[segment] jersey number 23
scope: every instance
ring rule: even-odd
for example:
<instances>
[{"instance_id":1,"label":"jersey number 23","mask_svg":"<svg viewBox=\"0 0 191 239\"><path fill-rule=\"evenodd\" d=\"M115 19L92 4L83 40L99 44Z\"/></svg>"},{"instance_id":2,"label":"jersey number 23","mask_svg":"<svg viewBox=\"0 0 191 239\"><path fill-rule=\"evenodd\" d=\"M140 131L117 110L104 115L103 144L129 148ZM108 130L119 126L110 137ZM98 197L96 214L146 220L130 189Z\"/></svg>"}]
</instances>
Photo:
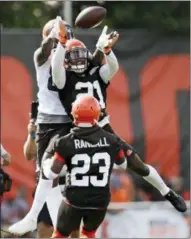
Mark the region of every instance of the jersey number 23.
<instances>
[{"instance_id":1,"label":"jersey number 23","mask_svg":"<svg viewBox=\"0 0 191 239\"><path fill-rule=\"evenodd\" d=\"M72 159L70 164L74 165L78 167L74 167L71 171L71 184L72 186L87 187L91 185L91 186L98 187L105 187L108 183L109 172L111 163L111 159L110 155L106 152L98 152L100 153L95 153L92 157L92 158L87 154L76 154ZM91 169L91 166L98 165L100 165L99 164L101 160L104 160L104 166L99 166L98 176L99 175L103 176L99 180L97 176L90 175L89 177L88 173ZM83 166L78 166L80 162L83 162ZM80 179L76 177L77 175L81 175L81 179Z\"/></svg>"}]
</instances>

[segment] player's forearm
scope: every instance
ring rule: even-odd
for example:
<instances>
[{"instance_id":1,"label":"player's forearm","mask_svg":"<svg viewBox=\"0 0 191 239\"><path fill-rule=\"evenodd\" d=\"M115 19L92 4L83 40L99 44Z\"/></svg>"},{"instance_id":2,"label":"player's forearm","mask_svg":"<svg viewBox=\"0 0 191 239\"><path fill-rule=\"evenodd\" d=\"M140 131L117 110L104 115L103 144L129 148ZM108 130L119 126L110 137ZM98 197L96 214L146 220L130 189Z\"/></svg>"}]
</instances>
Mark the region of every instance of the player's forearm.
<instances>
[{"instance_id":1,"label":"player's forearm","mask_svg":"<svg viewBox=\"0 0 191 239\"><path fill-rule=\"evenodd\" d=\"M101 65L103 61L104 57L104 53L98 49L96 47L96 49L93 54L92 63L93 65L98 66L96 65Z\"/></svg>"},{"instance_id":2,"label":"player's forearm","mask_svg":"<svg viewBox=\"0 0 191 239\"><path fill-rule=\"evenodd\" d=\"M66 78L66 72L64 67L65 51L64 47L59 43L58 44L56 50L53 55L51 64L52 68L52 78L53 82L57 87L57 88L61 89L65 86Z\"/></svg>"},{"instance_id":3,"label":"player's forearm","mask_svg":"<svg viewBox=\"0 0 191 239\"><path fill-rule=\"evenodd\" d=\"M114 53L113 52L112 50L108 55L106 53L105 56L106 64L103 65L100 69L100 75L104 82L107 83L110 81L117 72L119 68L118 60L117 59Z\"/></svg>"},{"instance_id":4,"label":"player's forearm","mask_svg":"<svg viewBox=\"0 0 191 239\"><path fill-rule=\"evenodd\" d=\"M44 64L47 60L51 53L51 49L52 51L54 44L54 40L55 40L50 34L50 36L43 40L43 41L40 48L39 49L39 50L36 55L36 61L38 66L40 66Z\"/></svg>"},{"instance_id":5,"label":"player's forearm","mask_svg":"<svg viewBox=\"0 0 191 239\"><path fill-rule=\"evenodd\" d=\"M37 148L35 140L33 139L31 135L28 135L27 141L25 143L23 149L24 153L24 157L25 156L27 160L36 160L37 154Z\"/></svg>"}]
</instances>

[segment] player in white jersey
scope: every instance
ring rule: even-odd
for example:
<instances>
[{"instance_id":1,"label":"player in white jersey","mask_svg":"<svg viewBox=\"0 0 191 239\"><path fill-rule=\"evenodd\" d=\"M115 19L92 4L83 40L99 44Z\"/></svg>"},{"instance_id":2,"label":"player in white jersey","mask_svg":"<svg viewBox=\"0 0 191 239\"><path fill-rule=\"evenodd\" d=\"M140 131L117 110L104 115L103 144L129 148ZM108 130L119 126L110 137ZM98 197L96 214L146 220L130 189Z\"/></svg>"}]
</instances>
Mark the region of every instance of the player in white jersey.
<instances>
[{"instance_id":1,"label":"player in white jersey","mask_svg":"<svg viewBox=\"0 0 191 239\"><path fill-rule=\"evenodd\" d=\"M37 149L37 174L39 174L39 170L41 167L41 163L43 155L47 147L51 140L58 134L60 130L64 131L67 135L71 126L71 121L66 112L59 99L58 94L56 91L49 90L48 86L51 76L51 58L54 51L54 46L56 45L58 37L53 30L53 27L56 21L57 20L52 20L46 24L43 30L43 41L40 48L35 51L34 56L34 62L36 71L37 83L39 90L38 95L39 108L38 106L37 127L36 137ZM61 198L61 194L60 187L56 185L52 190L48 198L47 197L47 202L42 209L40 214L35 214L36 210L31 210L32 216L33 218L37 218L38 230L39 237L45 237L50 236L50 226L55 226L57 213L60 203ZM65 35L59 37L63 44L69 39L73 37L72 28L64 21L61 22L66 26L66 30ZM45 182L40 178L36 192L38 194L38 187L46 187ZM54 196L55 198L53 202Z\"/></svg>"},{"instance_id":2,"label":"player in white jersey","mask_svg":"<svg viewBox=\"0 0 191 239\"><path fill-rule=\"evenodd\" d=\"M54 51L54 48L59 38L63 45L67 39L69 39L73 37L72 29L66 22L62 20L63 28L65 30L62 35L57 36L53 30L56 20L57 19L53 19L44 26L42 35L43 39L41 46L35 51L34 56L34 66L35 64L37 83L39 88L38 97L39 107L38 105L37 128L36 134L37 154L37 165L36 169L38 175L41 167L41 163L43 155L47 147L51 140L58 135L60 131L68 133L71 126L71 120L67 115L64 108L61 103L59 99L58 94L56 91L49 90L48 87L49 80L51 76L50 68L51 64L51 58ZM60 187L56 185L51 191L47 199L47 205L44 206L44 201L38 200L37 204L39 208L43 209L39 215L39 210L36 209L36 204L34 203L30 211L24 219L26 221L31 230L35 230L38 223L38 236L45 238L51 236L52 228L52 223L55 227L57 213L60 203L62 199L61 194ZM42 188L46 189L50 185L41 178L38 181L38 183L35 194L34 201L35 203L36 193L38 196L39 188ZM44 197L44 194L40 195L40 199Z\"/></svg>"},{"instance_id":3,"label":"player in white jersey","mask_svg":"<svg viewBox=\"0 0 191 239\"><path fill-rule=\"evenodd\" d=\"M60 133L67 134L72 126L72 123L60 101L57 91L52 85L51 72L51 67L50 67L52 55L54 54L54 48L59 40L64 45L68 39L72 38L73 36L72 28L63 20L59 21L59 26L57 26L57 31L55 31L55 25L58 20L52 20L46 24L43 30L43 41L40 48L35 51L34 56L34 62L37 74L37 82L39 89L38 98L39 102L37 122L37 131L36 135L37 151L37 172L41 167L41 162L45 151L50 142L55 140L55 138L59 136ZM49 210L54 227L55 226L57 213L61 200L62 200L61 193L59 186L53 187L47 198L48 211L44 202L44 198L46 194L47 188L52 187L52 182L44 180L40 177L36 191L32 208L25 218L18 224L15 224L8 230L14 233L23 234L29 231L36 229L36 224L42 228L43 224L43 231L39 233L39 237L49 237L49 235L44 235L44 231L48 228L46 225L50 226L51 224L49 216L47 215ZM93 57L99 61L99 53L97 50L97 57ZM27 227L22 226L23 221ZM42 210L39 216L39 209L43 209ZM21 225L19 229L17 225Z\"/></svg>"}]
</instances>

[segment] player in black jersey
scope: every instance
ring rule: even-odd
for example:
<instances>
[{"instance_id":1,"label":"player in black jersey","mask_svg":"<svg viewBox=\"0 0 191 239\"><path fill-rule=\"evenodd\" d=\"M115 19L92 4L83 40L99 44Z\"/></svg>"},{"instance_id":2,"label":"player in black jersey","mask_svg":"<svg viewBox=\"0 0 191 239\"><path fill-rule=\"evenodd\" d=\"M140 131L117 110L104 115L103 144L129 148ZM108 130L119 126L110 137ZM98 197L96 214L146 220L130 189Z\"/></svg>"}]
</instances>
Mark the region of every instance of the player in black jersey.
<instances>
[{"instance_id":1,"label":"player in black jersey","mask_svg":"<svg viewBox=\"0 0 191 239\"><path fill-rule=\"evenodd\" d=\"M119 69L118 62L113 52L108 48L105 53L106 64L94 67L88 59L89 52L85 45L80 41L76 39L71 39L66 42L65 49L60 43L58 44L54 55L52 59L52 79L50 79L49 85L50 89L55 87L59 88L59 96L62 103L68 114L69 115L71 111L71 105L76 99L82 95L86 94L94 96L99 102L101 107L102 113L100 120L100 125L104 125L110 122L109 121L106 111L106 107L107 89L109 82ZM117 32L112 32L109 36L112 46L116 42L119 36ZM106 31L108 30L105 26L101 35L107 37ZM65 67L62 66L64 61Z\"/></svg>"},{"instance_id":2,"label":"player in black jersey","mask_svg":"<svg viewBox=\"0 0 191 239\"><path fill-rule=\"evenodd\" d=\"M105 216L108 205L110 201L110 176L114 163L121 168L126 169L127 163L118 138L114 135L107 132L98 126L97 122L100 116L101 111L99 103L93 96L86 95L79 98L72 104L72 113L74 120L75 127L71 130L71 133L58 139L54 145L54 153L52 165L43 168L44 176L50 179L57 178L64 165L67 165L67 181L66 185L65 198L60 208L57 223L57 227L52 237L55 238L61 238L68 237L73 230L78 229L83 218L83 223L82 236L85 236L89 238L95 238L95 233Z\"/></svg>"},{"instance_id":3,"label":"player in black jersey","mask_svg":"<svg viewBox=\"0 0 191 239\"><path fill-rule=\"evenodd\" d=\"M69 114L71 109L72 102L79 97L85 94L92 95L99 101L102 111L102 115L99 121L99 125L108 132L115 134L110 125L109 118L106 112L107 88L112 78L118 70L118 62L114 54L111 49L117 40L119 36L117 32L113 32L107 35L107 26L105 26L99 39L97 44L97 48L104 53L106 63L97 67L92 66L88 59L88 50L82 42L76 39L72 39L67 42L65 48L59 43L52 59L52 78L53 82L59 89L59 94L61 102ZM143 163L139 156L133 148L123 140L118 137L120 141L128 162L128 167L142 177L160 191L163 196L172 203L172 204L177 210L182 212L186 210L186 206L184 200L166 185L156 170L150 165ZM65 68L63 66L65 62Z\"/></svg>"}]
</instances>

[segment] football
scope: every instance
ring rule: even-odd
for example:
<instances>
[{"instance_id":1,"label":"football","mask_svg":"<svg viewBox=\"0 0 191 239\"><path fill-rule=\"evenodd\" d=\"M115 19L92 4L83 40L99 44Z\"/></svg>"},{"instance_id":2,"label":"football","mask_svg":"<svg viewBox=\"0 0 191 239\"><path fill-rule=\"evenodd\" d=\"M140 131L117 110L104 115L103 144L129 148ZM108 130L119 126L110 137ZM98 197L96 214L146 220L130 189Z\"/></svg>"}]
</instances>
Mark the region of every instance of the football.
<instances>
[{"instance_id":1,"label":"football","mask_svg":"<svg viewBox=\"0 0 191 239\"><path fill-rule=\"evenodd\" d=\"M101 24L105 17L107 12L105 8L100 6L94 6L86 8L80 12L75 21L75 25L78 27L87 29L89 28L93 28Z\"/></svg>"}]
</instances>

